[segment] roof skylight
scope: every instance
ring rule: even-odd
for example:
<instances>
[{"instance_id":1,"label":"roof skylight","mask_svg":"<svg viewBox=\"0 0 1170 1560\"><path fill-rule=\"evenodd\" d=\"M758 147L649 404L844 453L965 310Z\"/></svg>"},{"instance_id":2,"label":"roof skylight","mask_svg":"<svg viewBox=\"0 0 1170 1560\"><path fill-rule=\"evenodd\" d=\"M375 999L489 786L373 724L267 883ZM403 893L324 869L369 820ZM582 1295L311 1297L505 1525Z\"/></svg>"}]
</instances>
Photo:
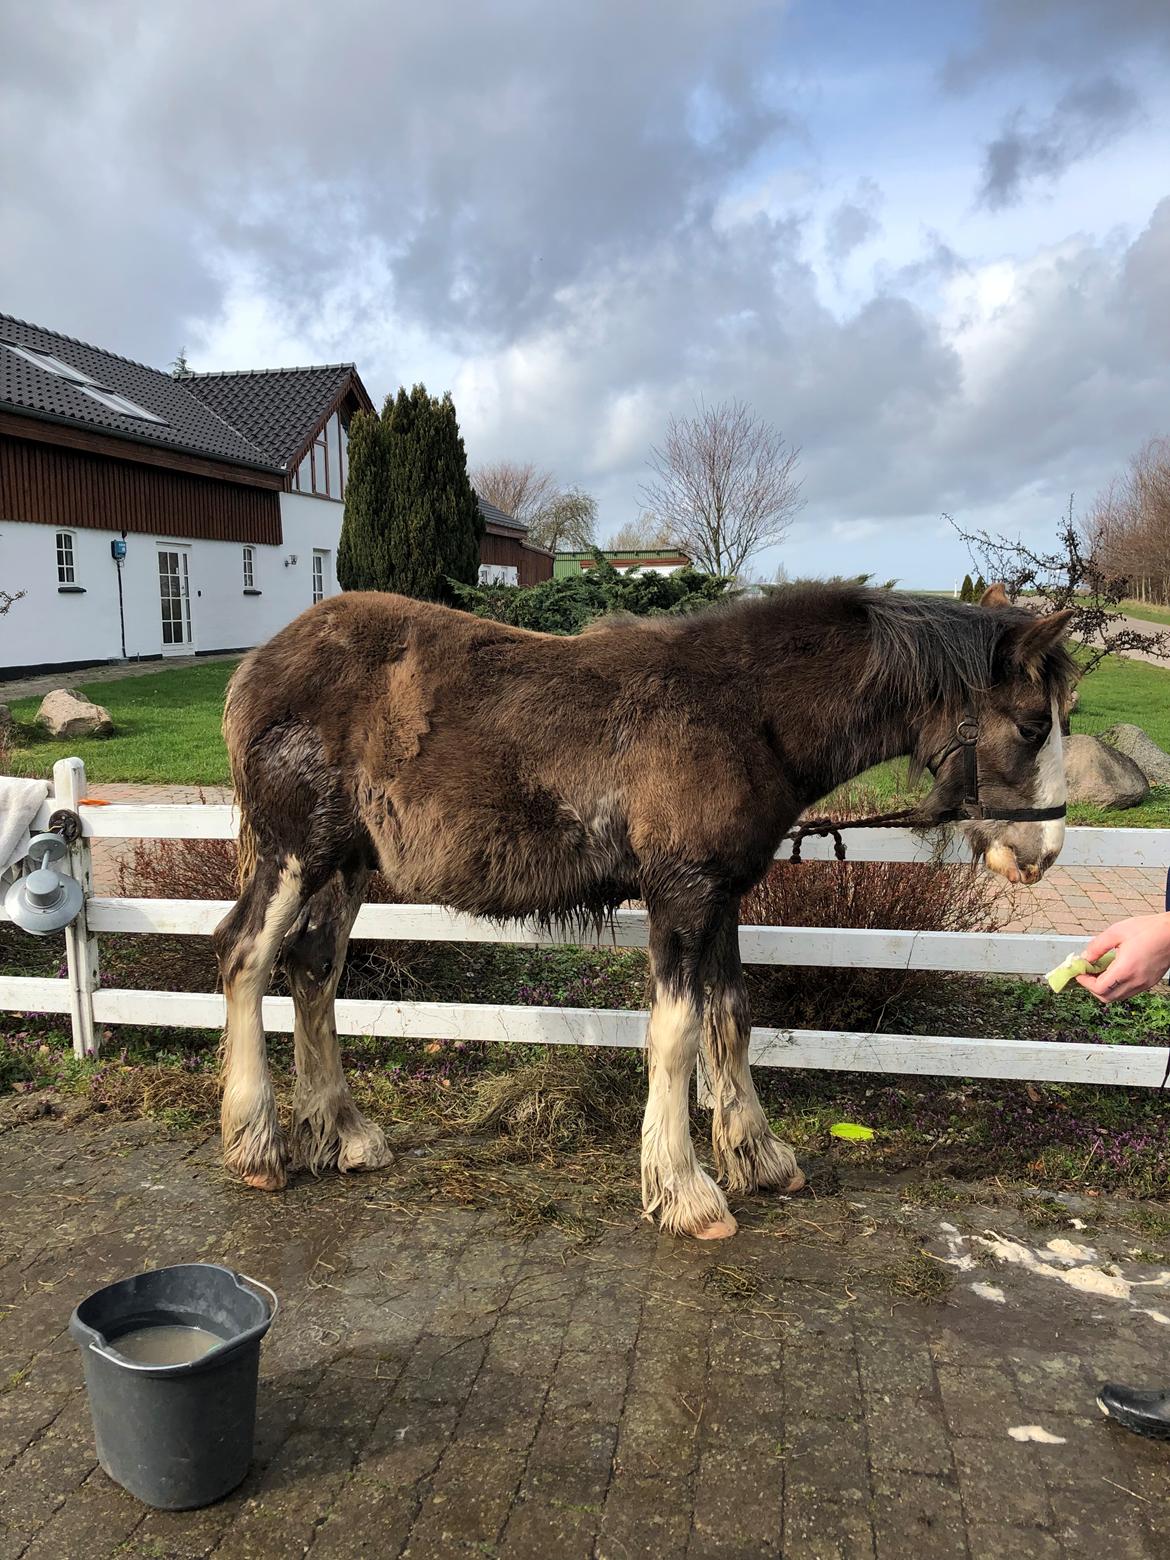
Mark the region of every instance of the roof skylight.
<instances>
[{"instance_id":1,"label":"roof skylight","mask_svg":"<svg viewBox=\"0 0 1170 1560\"><path fill-rule=\"evenodd\" d=\"M122 415L157 423L165 423L165 419L145 409L113 389L94 380L88 375L48 353L41 352L33 348L6 341L2 343L8 350L46 372L65 380L93 400Z\"/></svg>"}]
</instances>

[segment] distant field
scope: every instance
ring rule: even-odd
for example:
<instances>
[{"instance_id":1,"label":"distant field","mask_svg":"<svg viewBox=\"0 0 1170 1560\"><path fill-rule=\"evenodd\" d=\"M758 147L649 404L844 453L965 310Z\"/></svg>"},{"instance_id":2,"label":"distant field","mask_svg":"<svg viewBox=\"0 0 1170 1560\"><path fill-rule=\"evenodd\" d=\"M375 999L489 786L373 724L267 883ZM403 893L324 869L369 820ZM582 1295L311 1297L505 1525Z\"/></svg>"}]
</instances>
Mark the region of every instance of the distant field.
<instances>
[{"instance_id":1,"label":"distant field","mask_svg":"<svg viewBox=\"0 0 1170 1560\"><path fill-rule=\"evenodd\" d=\"M1121 603L1119 609L1129 616L1141 620L1165 626L1170 626L1170 608L1154 606L1144 603L1128 600Z\"/></svg>"}]
</instances>

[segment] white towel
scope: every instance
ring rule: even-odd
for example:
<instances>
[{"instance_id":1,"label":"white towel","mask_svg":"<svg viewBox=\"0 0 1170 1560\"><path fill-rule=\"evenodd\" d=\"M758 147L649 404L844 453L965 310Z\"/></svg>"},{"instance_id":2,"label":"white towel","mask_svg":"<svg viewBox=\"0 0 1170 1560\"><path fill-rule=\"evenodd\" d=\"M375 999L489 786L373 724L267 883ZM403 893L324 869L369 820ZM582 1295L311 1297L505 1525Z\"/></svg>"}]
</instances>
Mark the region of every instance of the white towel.
<instances>
[{"instance_id":1,"label":"white towel","mask_svg":"<svg viewBox=\"0 0 1170 1560\"><path fill-rule=\"evenodd\" d=\"M22 860L25 856L30 835L30 825L50 792L46 781L0 776L0 872Z\"/></svg>"}]
</instances>

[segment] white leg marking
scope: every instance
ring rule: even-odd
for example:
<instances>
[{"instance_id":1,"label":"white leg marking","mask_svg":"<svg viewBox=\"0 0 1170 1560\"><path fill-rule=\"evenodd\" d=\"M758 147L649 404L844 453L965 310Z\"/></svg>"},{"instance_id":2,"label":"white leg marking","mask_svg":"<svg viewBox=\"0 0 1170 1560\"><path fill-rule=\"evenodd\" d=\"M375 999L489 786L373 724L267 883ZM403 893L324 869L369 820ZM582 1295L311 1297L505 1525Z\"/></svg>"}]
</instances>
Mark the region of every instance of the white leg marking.
<instances>
[{"instance_id":1,"label":"white leg marking","mask_svg":"<svg viewBox=\"0 0 1170 1560\"><path fill-rule=\"evenodd\" d=\"M740 1033L729 1003L719 1001L710 1015L711 1031L709 1049L713 1092L712 1143L717 1169L730 1191L740 1193L766 1188L797 1192L805 1183L793 1150L772 1133L755 1089L749 1065L747 1035Z\"/></svg>"},{"instance_id":2,"label":"white leg marking","mask_svg":"<svg viewBox=\"0 0 1170 1560\"><path fill-rule=\"evenodd\" d=\"M642 1202L647 1215L658 1212L663 1230L714 1239L733 1234L736 1227L722 1192L698 1164L690 1134L689 1113L689 1089L700 1039L700 1016L693 1004L675 996L660 995L653 1006L649 1034L649 1090L642 1132Z\"/></svg>"},{"instance_id":3,"label":"white leg marking","mask_svg":"<svg viewBox=\"0 0 1170 1560\"><path fill-rule=\"evenodd\" d=\"M281 942L301 904L301 869L295 858L289 858L266 909L261 929L246 952L243 963L226 990L228 1014L224 1056L221 1131L225 1164L254 1186L278 1191L286 1182L286 1154L268 1070L261 1004Z\"/></svg>"},{"instance_id":4,"label":"white leg marking","mask_svg":"<svg viewBox=\"0 0 1170 1560\"><path fill-rule=\"evenodd\" d=\"M292 1150L294 1163L317 1174L334 1166L341 1171L379 1168L391 1163L394 1157L380 1128L363 1117L354 1102L343 1072L338 1041L332 1015L335 978L324 989L309 994L302 979L292 979L296 1008L295 1039L296 1079L293 1102Z\"/></svg>"}]
</instances>

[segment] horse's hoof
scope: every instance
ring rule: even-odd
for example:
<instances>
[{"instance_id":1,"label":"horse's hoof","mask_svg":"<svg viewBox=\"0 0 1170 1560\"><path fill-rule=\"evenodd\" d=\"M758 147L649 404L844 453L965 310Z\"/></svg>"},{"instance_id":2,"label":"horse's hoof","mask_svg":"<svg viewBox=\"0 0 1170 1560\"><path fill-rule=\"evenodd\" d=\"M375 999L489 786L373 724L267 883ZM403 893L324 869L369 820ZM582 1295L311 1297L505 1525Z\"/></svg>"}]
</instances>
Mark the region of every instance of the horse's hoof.
<instances>
[{"instance_id":1,"label":"horse's hoof","mask_svg":"<svg viewBox=\"0 0 1170 1560\"><path fill-rule=\"evenodd\" d=\"M283 1190L287 1183L287 1175L282 1168L272 1170L261 1170L243 1175L242 1179L246 1184L254 1189L267 1192L277 1192Z\"/></svg>"},{"instance_id":2,"label":"horse's hoof","mask_svg":"<svg viewBox=\"0 0 1170 1560\"><path fill-rule=\"evenodd\" d=\"M353 1145L343 1144L338 1157L337 1168L342 1173L375 1171L393 1165L395 1155L383 1141L365 1140Z\"/></svg>"},{"instance_id":3,"label":"horse's hoof","mask_svg":"<svg viewBox=\"0 0 1170 1560\"><path fill-rule=\"evenodd\" d=\"M806 1184L806 1176L798 1169L794 1177L783 1190L782 1195L787 1195L796 1193L803 1189Z\"/></svg>"},{"instance_id":4,"label":"horse's hoof","mask_svg":"<svg viewBox=\"0 0 1170 1560\"><path fill-rule=\"evenodd\" d=\"M720 1240L729 1238L736 1233L738 1226L734 1217L729 1212L726 1217L714 1222L695 1232L694 1238L701 1240Z\"/></svg>"}]
</instances>

